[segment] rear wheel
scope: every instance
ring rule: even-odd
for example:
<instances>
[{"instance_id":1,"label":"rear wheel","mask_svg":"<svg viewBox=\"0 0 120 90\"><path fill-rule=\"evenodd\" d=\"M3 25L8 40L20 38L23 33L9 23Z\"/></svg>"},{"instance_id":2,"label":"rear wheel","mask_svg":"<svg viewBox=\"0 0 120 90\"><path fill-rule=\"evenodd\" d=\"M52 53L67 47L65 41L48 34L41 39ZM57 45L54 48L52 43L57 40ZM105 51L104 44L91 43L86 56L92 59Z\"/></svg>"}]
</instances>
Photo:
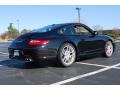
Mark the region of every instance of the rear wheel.
<instances>
[{"instance_id":1,"label":"rear wheel","mask_svg":"<svg viewBox=\"0 0 120 90\"><path fill-rule=\"evenodd\" d=\"M112 56L114 49L113 45L111 41L107 41L105 44L104 52L104 56L107 57L108 57Z\"/></svg>"},{"instance_id":2,"label":"rear wheel","mask_svg":"<svg viewBox=\"0 0 120 90\"><path fill-rule=\"evenodd\" d=\"M60 65L65 67L70 66L75 62L76 58L76 52L75 48L72 44L68 43L63 44L60 48L58 53L58 57L57 57L59 61L59 63Z\"/></svg>"}]
</instances>

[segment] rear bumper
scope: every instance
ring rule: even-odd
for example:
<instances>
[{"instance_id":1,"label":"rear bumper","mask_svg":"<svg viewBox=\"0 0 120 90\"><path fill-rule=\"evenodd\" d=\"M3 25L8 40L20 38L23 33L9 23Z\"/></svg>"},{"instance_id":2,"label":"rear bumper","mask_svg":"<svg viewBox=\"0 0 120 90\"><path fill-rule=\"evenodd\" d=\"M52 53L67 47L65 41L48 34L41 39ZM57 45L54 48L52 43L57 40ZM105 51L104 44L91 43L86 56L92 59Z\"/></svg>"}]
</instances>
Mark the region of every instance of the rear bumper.
<instances>
[{"instance_id":1,"label":"rear bumper","mask_svg":"<svg viewBox=\"0 0 120 90\"><path fill-rule=\"evenodd\" d=\"M41 60L45 59L43 60L47 59L56 58L57 54L57 51L54 49L50 49L46 48L48 49L44 48L28 48L30 49L26 48L28 49L24 48L25 49L21 48L23 49L17 48L8 48L9 54L9 58L14 59L21 60L25 60L25 61L29 59L29 58L33 60L34 61L39 60ZM14 54L15 49L16 50L20 51L18 52L19 54L20 55L16 56Z\"/></svg>"}]
</instances>

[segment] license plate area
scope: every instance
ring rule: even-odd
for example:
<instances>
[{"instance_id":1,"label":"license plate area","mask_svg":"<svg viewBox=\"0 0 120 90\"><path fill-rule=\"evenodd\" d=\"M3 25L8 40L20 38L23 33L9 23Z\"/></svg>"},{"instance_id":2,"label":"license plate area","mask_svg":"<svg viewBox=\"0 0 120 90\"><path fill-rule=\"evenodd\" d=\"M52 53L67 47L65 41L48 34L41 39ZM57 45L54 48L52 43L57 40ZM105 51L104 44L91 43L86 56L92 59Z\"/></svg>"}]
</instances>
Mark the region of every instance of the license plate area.
<instances>
[{"instance_id":1,"label":"license plate area","mask_svg":"<svg viewBox=\"0 0 120 90\"><path fill-rule=\"evenodd\" d=\"M20 55L19 52L21 51L17 50L14 50L14 56L19 56Z\"/></svg>"}]
</instances>

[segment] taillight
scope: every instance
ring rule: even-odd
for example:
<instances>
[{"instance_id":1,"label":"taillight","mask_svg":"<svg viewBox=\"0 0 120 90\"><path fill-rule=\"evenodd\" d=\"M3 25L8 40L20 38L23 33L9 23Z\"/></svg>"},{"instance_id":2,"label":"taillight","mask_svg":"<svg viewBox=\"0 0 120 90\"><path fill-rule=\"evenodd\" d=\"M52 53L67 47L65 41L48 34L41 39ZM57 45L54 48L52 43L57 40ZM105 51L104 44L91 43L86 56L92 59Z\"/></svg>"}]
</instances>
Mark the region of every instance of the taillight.
<instances>
[{"instance_id":1,"label":"taillight","mask_svg":"<svg viewBox=\"0 0 120 90\"><path fill-rule=\"evenodd\" d=\"M30 46L36 46L41 45L45 45L49 43L49 40L30 40L29 43Z\"/></svg>"}]
</instances>

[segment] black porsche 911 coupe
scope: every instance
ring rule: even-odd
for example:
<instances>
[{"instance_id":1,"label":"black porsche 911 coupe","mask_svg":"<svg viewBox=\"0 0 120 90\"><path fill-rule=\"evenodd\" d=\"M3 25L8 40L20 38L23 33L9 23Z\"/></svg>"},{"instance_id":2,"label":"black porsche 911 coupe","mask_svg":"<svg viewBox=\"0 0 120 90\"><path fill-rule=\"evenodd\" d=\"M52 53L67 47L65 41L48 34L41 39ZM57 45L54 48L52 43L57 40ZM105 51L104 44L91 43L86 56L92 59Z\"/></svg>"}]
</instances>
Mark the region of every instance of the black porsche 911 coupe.
<instances>
[{"instance_id":1,"label":"black porsche 911 coupe","mask_svg":"<svg viewBox=\"0 0 120 90\"><path fill-rule=\"evenodd\" d=\"M112 56L115 47L113 39L111 37L103 35L98 35L98 33L97 32L92 30L87 26L83 24L79 23L66 23L64 24L55 24L43 27L44 28L37 29L30 32L26 34L20 36L14 40L11 44L8 49L9 53L9 57L15 59L29 61L38 61L44 59L56 58L57 62L62 66L66 66L65 67L72 65L75 61L75 60L80 58L82 56L96 54L102 54L107 57L108 57Z\"/></svg>"}]
</instances>

